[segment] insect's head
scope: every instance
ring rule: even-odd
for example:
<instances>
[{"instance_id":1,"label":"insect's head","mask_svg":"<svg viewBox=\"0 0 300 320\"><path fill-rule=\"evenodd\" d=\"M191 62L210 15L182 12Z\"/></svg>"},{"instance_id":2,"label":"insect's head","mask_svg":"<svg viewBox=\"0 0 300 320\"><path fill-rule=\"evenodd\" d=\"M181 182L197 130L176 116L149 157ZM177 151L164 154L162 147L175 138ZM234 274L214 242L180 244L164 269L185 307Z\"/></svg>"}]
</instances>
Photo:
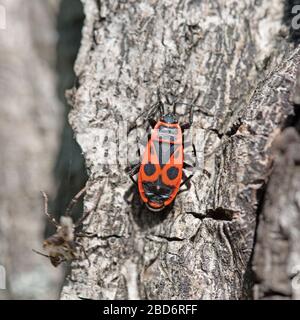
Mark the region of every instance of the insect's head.
<instances>
[{"instance_id":1,"label":"insect's head","mask_svg":"<svg viewBox=\"0 0 300 320\"><path fill-rule=\"evenodd\" d=\"M55 267L56 267L61 264L64 260L62 256L58 255L54 256L50 256L50 260L52 265Z\"/></svg>"},{"instance_id":2,"label":"insect's head","mask_svg":"<svg viewBox=\"0 0 300 320\"><path fill-rule=\"evenodd\" d=\"M177 116L173 113L169 113L167 114L162 116L160 120L163 122L170 124L174 124L178 123L178 120Z\"/></svg>"},{"instance_id":3,"label":"insect's head","mask_svg":"<svg viewBox=\"0 0 300 320\"><path fill-rule=\"evenodd\" d=\"M163 204L151 203L146 203L146 207L151 211L154 212L158 212L162 211L165 207L166 206L162 203Z\"/></svg>"}]
</instances>

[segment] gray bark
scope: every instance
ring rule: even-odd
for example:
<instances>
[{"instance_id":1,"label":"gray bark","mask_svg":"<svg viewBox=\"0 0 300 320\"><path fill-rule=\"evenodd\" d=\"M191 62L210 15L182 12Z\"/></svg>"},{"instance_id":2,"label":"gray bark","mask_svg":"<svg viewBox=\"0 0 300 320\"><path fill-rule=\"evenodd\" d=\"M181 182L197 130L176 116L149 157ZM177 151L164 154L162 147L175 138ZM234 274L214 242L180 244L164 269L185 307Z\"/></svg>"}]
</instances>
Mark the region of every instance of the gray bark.
<instances>
[{"instance_id":1,"label":"gray bark","mask_svg":"<svg viewBox=\"0 0 300 320\"><path fill-rule=\"evenodd\" d=\"M289 40L289 27L285 24L284 0L238 1L228 0L206 1L139 1L121 2L86 0L84 6L86 16L81 47L75 66L80 85L68 94L73 107L69 119L85 157L90 181L95 183L86 197L85 211L97 204L97 191L101 194L97 208L88 221L86 231L97 234L82 240L93 266L84 259L72 263L71 273L61 295L63 299L88 298L93 299L227 299L252 298L252 282L262 283L252 276L251 264L258 214L261 210L263 199L262 194L272 170L273 154L272 143L295 114L290 96L295 87L296 71L300 56L300 52ZM200 93L194 112L193 138L197 141L199 159L202 164L191 181L189 190L179 194L173 207L163 214L151 213L141 206L136 192L124 171L124 164L120 153L116 165L99 165L107 146L97 143L99 128L116 128L117 140L120 144L125 142L124 134L117 126L120 122L131 120L155 102L158 87L164 96L175 96L181 101L190 102ZM129 153L135 150L134 139L129 136Z\"/></svg>"},{"instance_id":2,"label":"gray bark","mask_svg":"<svg viewBox=\"0 0 300 320\"><path fill-rule=\"evenodd\" d=\"M53 164L58 148L58 141L61 124L61 107L56 96L54 65L56 36L55 31L55 19L57 7L57 1L46 2L37 0L31 1L15 0L17 1L0 1L6 12L6 29L0 31L0 95L1 99L0 118L0 142L1 146L0 163L0 264L5 267L7 278L7 290L0 290L0 299L52 299L57 298L59 285L62 280L62 270L55 270L48 261L32 252L32 248L39 250L42 246L45 221L40 190L45 190L53 195L54 187L52 175Z\"/></svg>"},{"instance_id":3,"label":"gray bark","mask_svg":"<svg viewBox=\"0 0 300 320\"><path fill-rule=\"evenodd\" d=\"M273 173L269 181L265 199L259 221L253 264L253 268L255 277L254 296L257 299L300 299L300 295L299 274L300 270L299 243L299 219L300 209L299 188L300 174L299 170L300 158L300 137L298 132L293 128L288 128L279 136L275 142L276 154Z\"/></svg>"}]
</instances>

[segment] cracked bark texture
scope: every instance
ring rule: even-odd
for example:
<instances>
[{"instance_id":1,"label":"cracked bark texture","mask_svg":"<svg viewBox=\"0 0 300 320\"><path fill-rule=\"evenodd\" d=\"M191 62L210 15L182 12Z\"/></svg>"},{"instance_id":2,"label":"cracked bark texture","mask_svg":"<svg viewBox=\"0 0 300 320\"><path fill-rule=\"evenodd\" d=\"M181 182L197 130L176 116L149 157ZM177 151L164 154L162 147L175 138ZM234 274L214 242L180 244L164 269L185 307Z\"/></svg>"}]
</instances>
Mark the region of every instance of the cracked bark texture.
<instances>
[{"instance_id":1,"label":"cracked bark texture","mask_svg":"<svg viewBox=\"0 0 300 320\"><path fill-rule=\"evenodd\" d=\"M183 0L167 1L155 0L125 1L121 2L86 0L83 5L86 16L81 47L75 66L79 85L67 94L73 107L69 119L85 158L90 182L96 182L86 196L85 210L98 205L84 228L95 235L81 240L88 253L92 266L84 259L72 263L71 272L62 291L61 299L239 299L252 297L253 276L251 262L257 222L263 199L262 195L271 172L274 156L272 146L275 139L295 115L294 104L289 98L295 87L296 71L300 56L299 49L290 41L289 26L286 22L286 1ZM136 190L124 171L124 154L119 153L115 165L102 165L99 160L112 155L106 141L99 142L99 129L114 129L116 141L121 145L126 143L124 128L118 125L124 121L130 121L157 101L156 92L159 87L164 99L169 96L188 103L200 94L195 104L193 129L190 133L196 143L200 165L186 191L179 194L173 206L162 213L151 213L141 206ZM135 152L134 138L129 136L128 153ZM139 129L146 125L139 122ZM96 195L100 191L99 202Z\"/></svg>"}]
</instances>

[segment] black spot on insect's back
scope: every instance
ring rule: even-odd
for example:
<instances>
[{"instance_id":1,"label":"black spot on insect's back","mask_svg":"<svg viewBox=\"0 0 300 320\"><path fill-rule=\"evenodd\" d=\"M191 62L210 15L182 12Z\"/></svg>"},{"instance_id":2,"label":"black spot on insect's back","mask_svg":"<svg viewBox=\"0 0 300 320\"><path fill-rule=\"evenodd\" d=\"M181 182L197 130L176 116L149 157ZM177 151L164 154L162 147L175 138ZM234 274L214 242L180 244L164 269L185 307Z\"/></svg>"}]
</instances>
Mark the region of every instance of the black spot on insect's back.
<instances>
[{"instance_id":1,"label":"black spot on insect's back","mask_svg":"<svg viewBox=\"0 0 300 320\"><path fill-rule=\"evenodd\" d=\"M144 165L144 171L147 176L150 176L154 174L156 170L155 165L151 164L152 163L148 163Z\"/></svg>"},{"instance_id":2,"label":"black spot on insect's back","mask_svg":"<svg viewBox=\"0 0 300 320\"><path fill-rule=\"evenodd\" d=\"M173 167L169 168L167 171L167 175L170 180L171 180L175 179L178 175L179 170L177 169L179 168Z\"/></svg>"}]
</instances>

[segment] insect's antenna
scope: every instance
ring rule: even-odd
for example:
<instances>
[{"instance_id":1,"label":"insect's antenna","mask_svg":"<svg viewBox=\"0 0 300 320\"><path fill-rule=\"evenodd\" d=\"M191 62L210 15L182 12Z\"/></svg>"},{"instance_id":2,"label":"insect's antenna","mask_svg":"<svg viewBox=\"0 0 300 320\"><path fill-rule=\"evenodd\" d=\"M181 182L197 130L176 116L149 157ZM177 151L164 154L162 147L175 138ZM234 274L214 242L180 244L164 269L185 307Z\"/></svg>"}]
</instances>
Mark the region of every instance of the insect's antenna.
<instances>
[{"instance_id":1,"label":"insect's antenna","mask_svg":"<svg viewBox=\"0 0 300 320\"><path fill-rule=\"evenodd\" d=\"M199 89L197 96L196 94L196 96L193 100L190 106L189 122L189 123L193 123L193 113L195 104L199 98L201 93Z\"/></svg>"},{"instance_id":2,"label":"insect's antenna","mask_svg":"<svg viewBox=\"0 0 300 320\"><path fill-rule=\"evenodd\" d=\"M143 114L147 113L147 116L144 118L146 119L150 118L156 113L157 109L159 106L159 102L157 102L151 106L149 110L146 110Z\"/></svg>"},{"instance_id":3,"label":"insect's antenna","mask_svg":"<svg viewBox=\"0 0 300 320\"><path fill-rule=\"evenodd\" d=\"M158 103L162 103L161 94L160 90L161 89L157 88L157 99Z\"/></svg>"},{"instance_id":4,"label":"insect's antenna","mask_svg":"<svg viewBox=\"0 0 300 320\"><path fill-rule=\"evenodd\" d=\"M178 99L174 100L173 105L173 114L176 115L177 113L176 107L177 105L177 100Z\"/></svg>"},{"instance_id":5,"label":"insect's antenna","mask_svg":"<svg viewBox=\"0 0 300 320\"><path fill-rule=\"evenodd\" d=\"M49 258L50 258L50 256L40 252L33 249L32 250L33 252L44 257Z\"/></svg>"},{"instance_id":6,"label":"insect's antenna","mask_svg":"<svg viewBox=\"0 0 300 320\"><path fill-rule=\"evenodd\" d=\"M161 93L159 88L157 88L157 99L158 101L157 105L160 113L160 117L161 117L165 114L164 105L161 98ZM156 111L155 109L155 111L154 114Z\"/></svg>"},{"instance_id":7,"label":"insect's antenna","mask_svg":"<svg viewBox=\"0 0 300 320\"><path fill-rule=\"evenodd\" d=\"M156 102L155 104L151 105L151 107L147 110L145 110L135 118L134 122L135 122L140 118L147 113L151 113L153 108L155 108L157 104Z\"/></svg>"},{"instance_id":8,"label":"insect's antenna","mask_svg":"<svg viewBox=\"0 0 300 320\"><path fill-rule=\"evenodd\" d=\"M134 129L137 127L137 120L144 116L144 121L147 120L153 116L157 111L159 108L160 116L164 115L164 105L161 99L161 94L159 88L157 90L157 101L153 104L149 107L151 108L145 110L135 118L133 122L135 124L131 124L128 129L127 134L128 134Z\"/></svg>"},{"instance_id":9,"label":"insect's antenna","mask_svg":"<svg viewBox=\"0 0 300 320\"><path fill-rule=\"evenodd\" d=\"M176 108L177 98L176 94L170 93L168 96L168 94L165 95L166 100L169 106L170 105L172 108L173 106L173 114L176 114ZM169 95L171 96L172 98L170 101L169 96Z\"/></svg>"},{"instance_id":10,"label":"insect's antenna","mask_svg":"<svg viewBox=\"0 0 300 320\"><path fill-rule=\"evenodd\" d=\"M134 124L130 126L129 126L127 134L128 134L134 129L137 127L137 120L141 118L142 116L146 115L146 118L145 116L144 121L152 116L156 111L159 106L159 104L160 103L156 102L152 105L151 105L149 109L145 110L135 118L133 122Z\"/></svg>"},{"instance_id":11,"label":"insect's antenna","mask_svg":"<svg viewBox=\"0 0 300 320\"><path fill-rule=\"evenodd\" d=\"M195 104L197 101L201 93L200 90L196 96L192 101L191 103L180 102L180 101L175 100L173 107L173 111L176 115L176 108L177 104L179 104L187 106L190 108L189 111L189 123L191 124L193 121L193 110L196 105Z\"/></svg>"},{"instance_id":12,"label":"insect's antenna","mask_svg":"<svg viewBox=\"0 0 300 320\"><path fill-rule=\"evenodd\" d=\"M70 202L67 208L66 207L65 216L70 216L70 214L73 208L77 203L79 199L86 191L88 187L86 186L78 192Z\"/></svg>"}]
</instances>

